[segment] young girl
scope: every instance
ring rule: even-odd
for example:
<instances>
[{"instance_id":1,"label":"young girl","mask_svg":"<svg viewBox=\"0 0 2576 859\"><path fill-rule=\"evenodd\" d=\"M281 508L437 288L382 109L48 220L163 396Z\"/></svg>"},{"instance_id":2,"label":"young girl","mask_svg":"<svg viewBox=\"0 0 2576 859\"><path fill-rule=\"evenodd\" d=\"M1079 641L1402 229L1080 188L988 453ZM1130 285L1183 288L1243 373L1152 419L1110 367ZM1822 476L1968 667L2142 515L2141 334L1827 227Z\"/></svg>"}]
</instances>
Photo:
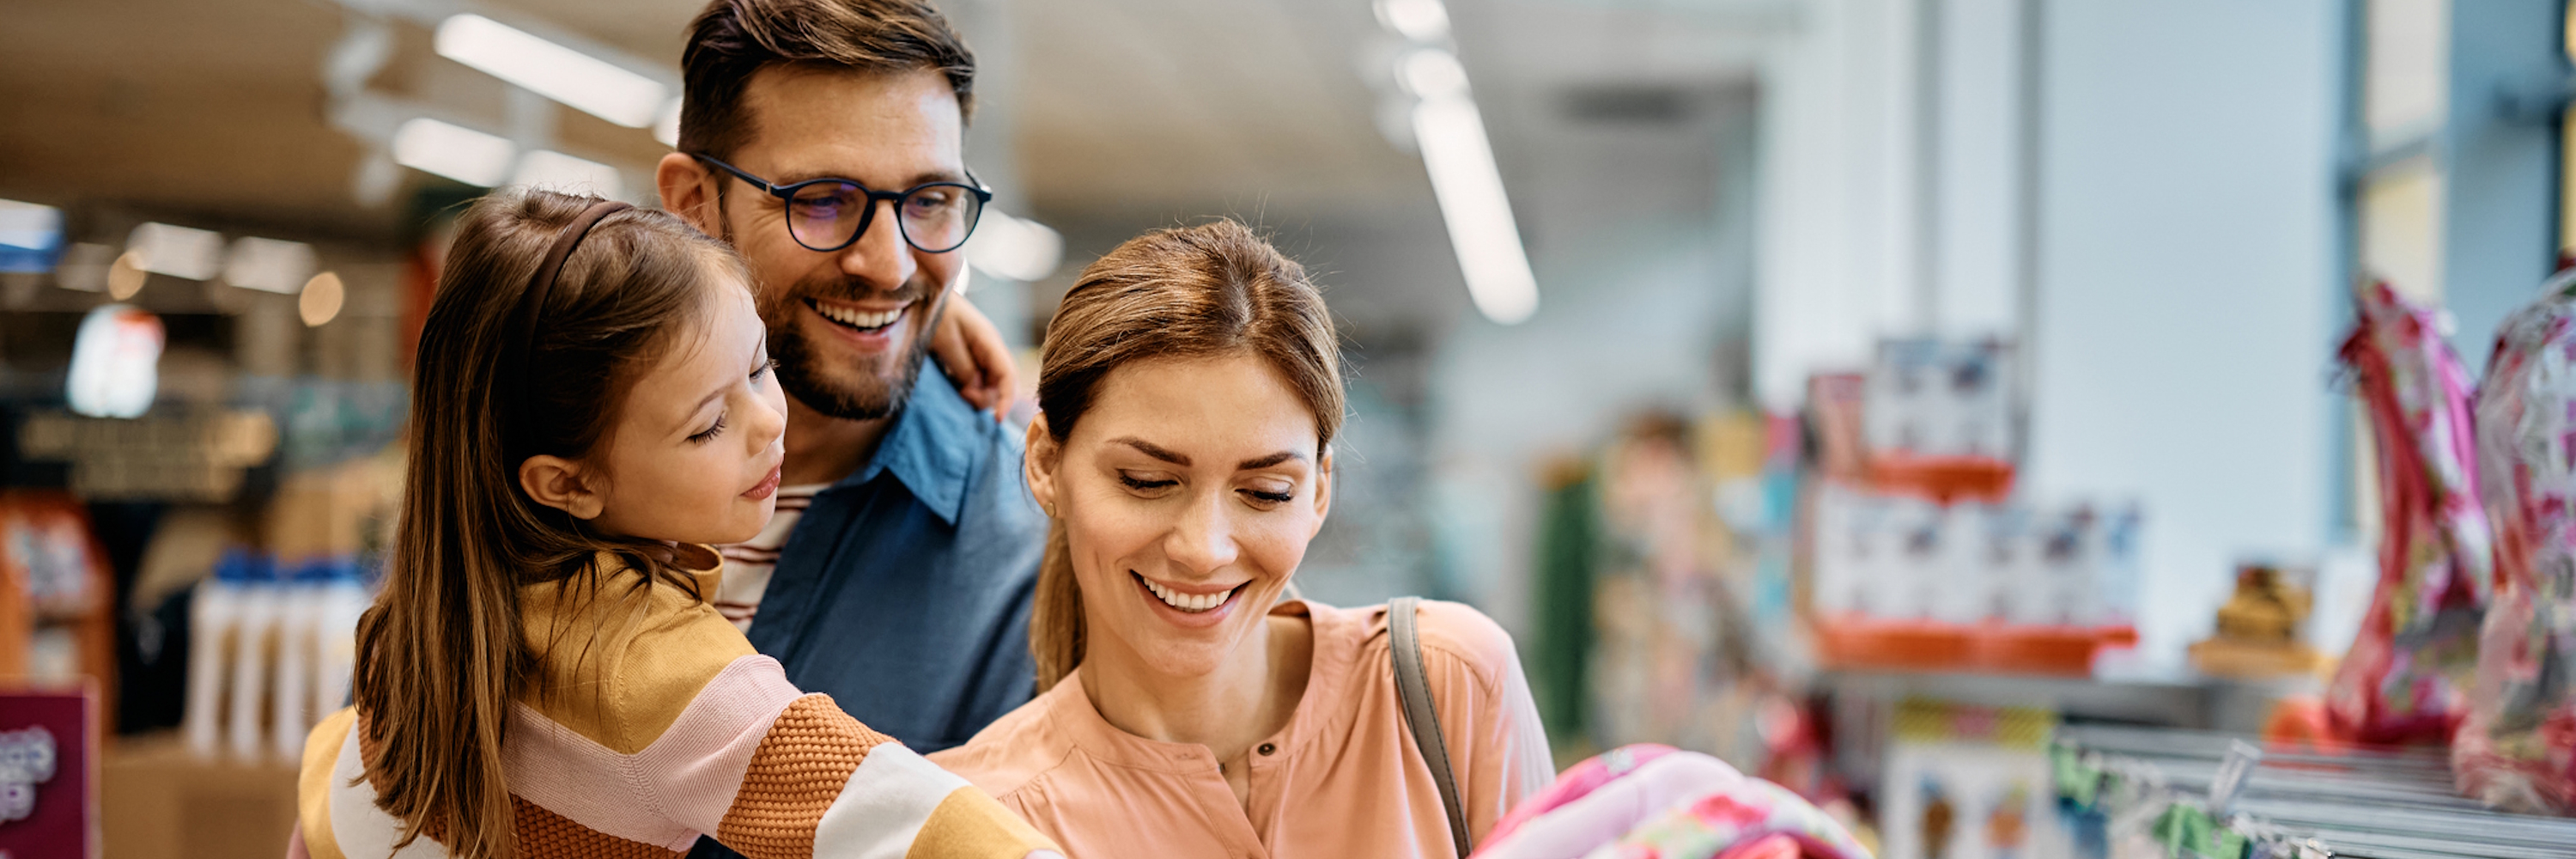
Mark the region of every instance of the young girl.
<instances>
[{"instance_id":1,"label":"young girl","mask_svg":"<svg viewBox=\"0 0 2576 859\"><path fill-rule=\"evenodd\" d=\"M749 856L1017 857L1052 854L1053 846L986 795L849 717L825 695L800 693L706 601L717 590L719 561L705 545L749 539L771 518L783 452L784 409L740 259L671 215L588 198L532 191L487 197L465 214L418 347L404 504L383 593L360 627L354 707L325 720L309 738L302 773L298 846L314 857L677 857L704 833Z\"/></svg>"}]
</instances>

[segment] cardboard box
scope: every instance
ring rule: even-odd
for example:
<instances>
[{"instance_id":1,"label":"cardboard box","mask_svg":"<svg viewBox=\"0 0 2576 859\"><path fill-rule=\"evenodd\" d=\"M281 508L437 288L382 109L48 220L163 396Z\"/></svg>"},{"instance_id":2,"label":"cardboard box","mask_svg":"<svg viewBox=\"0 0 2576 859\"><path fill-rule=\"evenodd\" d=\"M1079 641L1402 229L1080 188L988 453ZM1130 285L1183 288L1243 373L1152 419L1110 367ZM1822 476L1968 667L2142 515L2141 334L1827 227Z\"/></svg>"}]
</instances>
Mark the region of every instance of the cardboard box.
<instances>
[{"instance_id":1,"label":"cardboard box","mask_svg":"<svg viewBox=\"0 0 2576 859\"><path fill-rule=\"evenodd\" d=\"M246 763L201 760L190 755L175 735L127 739L117 744L104 763L102 811L107 859L277 859L286 855L288 840L296 821L297 767L277 760Z\"/></svg>"}]
</instances>

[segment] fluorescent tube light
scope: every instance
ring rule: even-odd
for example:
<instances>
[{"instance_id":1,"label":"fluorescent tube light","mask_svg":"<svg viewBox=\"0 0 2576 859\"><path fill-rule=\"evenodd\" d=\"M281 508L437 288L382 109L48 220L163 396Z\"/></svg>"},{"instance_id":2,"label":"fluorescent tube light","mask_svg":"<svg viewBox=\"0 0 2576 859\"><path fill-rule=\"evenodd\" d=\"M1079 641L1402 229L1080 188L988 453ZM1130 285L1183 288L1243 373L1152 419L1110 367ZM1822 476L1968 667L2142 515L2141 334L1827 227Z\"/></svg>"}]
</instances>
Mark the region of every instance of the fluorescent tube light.
<instances>
[{"instance_id":1,"label":"fluorescent tube light","mask_svg":"<svg viewBox=\"0 0 2576 859\"><path fill-rule=\"evenodd\" d=\"M1379 0L1373 5L1377 16L1384 27L1412 41L1427 42L1438 40L1448 35L1450 22L1442 0Z\"/></svg>"},{"instance_id":2,"label":"fluorescent tube light","mask_svg":"<svg viewBox=\"0 0 2576 859\"><path fill-rule=\"evenodd\" d=\"M476 14L460 14L444 20L437 28L434 44L437 54L626 128L644 128L653 124L669 95L663 83L606 61Z\"/></svg>"},{"instance_id":3,"label":"fluorescent tube light","mask_svg":"<svg viewBox=\"0 0 2576 859\"><path fill-rule=\"evenodd\" d=\"M233 286L280 294L294 294L302 288L316 265L314 250L305 243L250 237L234 240L223 268L223 281Z\"/></svg>"},{"instance_id":4,"label":"fluorescent tube light","mask_svg":"<svg viewBox=\"0 0 2576 859\"><path fill-rule=\"evenodd\" d=\"M618 170L608 165L548 150L533 150L522 156L511 184L575 194L590 194L609 199L621 199L623 192L621 175Z\"/></svg>"},{"instance_id":5,"label":"fluorescent tube light","mask_svg":"<svg viewBox=\"0 0 2576 859\"><path fill-rule=\"evenodd\" d=\"M667 146L677 147L684 99L680 96L674 95L668 99L653 125L653 134L655 139Z\"/></svg>"},{"instance_id":6,"label":"fluorescent tube light","mask_svg":"<svg viewBox=\"0 0 2576 859\"><path fill-rule=\"evenodd\" d=\"M507 178L517 148L504 138L425 117L418 117L406 121L395 131L391 144L392 156L397 163L469 184L485 187L499 186Z\"/></svg>"},{"instance_id":7,"label":"fluorescent tube light","mask_svg":"<svg viewBox=\"0 0 2576 859\"><path fill-rule=\"evenodd\" d=\"M136 227L129 235L127 247L133 267L142 271L195 280L210 280L221 271L224 248L222 237L215 232L160 223L147 222Z\"/></svg>"},{"instance_id":8,"label":"fluorescent tube light","mask_svg":"<svg viewBox=\"0 0 2576 859\"><path fill-rule=\"evenodd\" d=\"M989 207L982 213L981 220L966 249L972 267L997 277L1024 282L1041 280L1054 272L1062 258L1063 240L1055 230L1034 221L1015 217Z\"/></svg>"},{"instance_id":9,"label":"fluorescent tube light","mask_svg":"<svg viewBox=\"0 0 2576 859\"><path fill-rule=\"evenodd\" d=\"M1425 99L1413 110L1416 138L1473 302L1481 313L1498 324L1511 325L1532 317L1538 305L1537 288L1480 115L1474 103L1462 95Z\"/></svg>"},{"instance_id":10,"label":"fluorescent tube light","mask_svg":"<svg viewBox=\"0 0 2576 859\"><path fill-rule=\"evenodd\" d=\"M1427 99L1457 97L1462 99L1468 95L1468 80L1465 70L1453 54L1439 48L1426 48L1409 52L1399 61L1398 81L1410 94Z\"/></svg>"}]
</instances>

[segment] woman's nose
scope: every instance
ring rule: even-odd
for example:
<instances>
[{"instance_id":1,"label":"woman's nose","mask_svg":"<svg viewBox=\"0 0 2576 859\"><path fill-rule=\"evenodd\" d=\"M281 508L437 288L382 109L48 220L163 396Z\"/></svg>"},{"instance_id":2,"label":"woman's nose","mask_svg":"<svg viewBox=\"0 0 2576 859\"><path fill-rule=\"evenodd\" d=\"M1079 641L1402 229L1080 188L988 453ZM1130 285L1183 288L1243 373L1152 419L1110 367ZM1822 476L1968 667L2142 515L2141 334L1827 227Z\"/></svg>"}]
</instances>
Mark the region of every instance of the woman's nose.
<instances>
[{"instance_id":1,"label":"woman's nose","mask_svg":"<svg viewBox=\"0 0 2576 859\"><path fill-rule=\"evenodd\" d=\"M1210 574L1234 563L1240 551L1231 534L1231 524L1224 512L1224 496L1220 493L1211 493L1212 497L1197 499L1184 510L1165 540L1166 558L1187 573Z\"/></svg>"}]
</instances>

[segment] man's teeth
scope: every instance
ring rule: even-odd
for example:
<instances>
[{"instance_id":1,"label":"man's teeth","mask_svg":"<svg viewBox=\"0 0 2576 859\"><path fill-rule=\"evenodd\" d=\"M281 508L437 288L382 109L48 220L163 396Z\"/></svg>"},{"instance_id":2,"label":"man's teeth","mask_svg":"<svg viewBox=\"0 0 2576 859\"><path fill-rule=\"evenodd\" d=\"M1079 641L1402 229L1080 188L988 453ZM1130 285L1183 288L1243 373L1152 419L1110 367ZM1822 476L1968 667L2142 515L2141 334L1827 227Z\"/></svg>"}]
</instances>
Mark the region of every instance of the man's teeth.
<instances>
[{"instance_id":1,"label":"man's teeth","mask_svg":"<svg viewBox=\"0 0 2576 859\"><path fill-rule=\"evenodd\" d=\"M1181 593L1139 576L1140 580L1164 603L1180 611L1194 613L1211 610L1225 603L1241 586L1222 592L1212 594L1194 595Z\"/></svg>"},{"instance_id":2,"label":"man's teeth","mask_svg":"<svg viewBox=\"0 0 2576 859\"><path fill-rule=\"evenodd\" d=\"M815 302L808 305L827 318L848 326L864 329L880 328L891 324L900 319L904 312L903 308L877 313L867 312Z\"/></svg>"}]
</instances>

